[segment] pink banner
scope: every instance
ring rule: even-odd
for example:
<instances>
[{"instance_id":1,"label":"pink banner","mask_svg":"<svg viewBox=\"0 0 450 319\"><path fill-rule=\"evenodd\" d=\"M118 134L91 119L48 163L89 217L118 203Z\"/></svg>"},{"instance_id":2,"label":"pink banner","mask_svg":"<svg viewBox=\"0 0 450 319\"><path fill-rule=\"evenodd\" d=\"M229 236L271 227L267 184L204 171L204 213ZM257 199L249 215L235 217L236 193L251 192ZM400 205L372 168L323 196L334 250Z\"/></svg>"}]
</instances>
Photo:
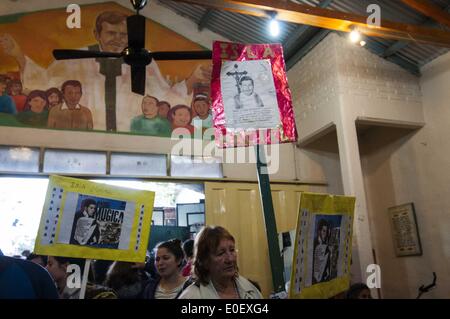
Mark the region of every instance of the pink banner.
<instances>
[{"instance_id":1,"label":"pink banner","mask_svg":"<svg viewBox=\"0 0 450 319\"><path fill-rule=\"evenodd\" d=\"M297 133L290 89L288 85L282 48L281 44L253 44L249 45L216 41L213 45L213 66L211 88L212 105L216 144L219 148L223 148L264 144L288 143L297 141Z\"/></svg>"}]
</instances>

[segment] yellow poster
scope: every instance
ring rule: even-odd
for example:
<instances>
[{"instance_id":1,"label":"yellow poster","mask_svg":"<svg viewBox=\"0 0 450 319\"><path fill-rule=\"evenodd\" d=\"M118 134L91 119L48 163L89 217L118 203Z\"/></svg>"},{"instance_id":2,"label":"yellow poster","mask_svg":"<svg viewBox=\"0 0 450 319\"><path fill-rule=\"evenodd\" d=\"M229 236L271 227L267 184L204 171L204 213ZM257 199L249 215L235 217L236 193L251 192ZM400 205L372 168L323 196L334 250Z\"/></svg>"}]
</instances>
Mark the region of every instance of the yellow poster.
<instances>
[{"instance_id":1,"label":"yellow poster","mask_svg":"<svg viewBox=\"0 0 450 319\"><path fill-rule=\"evenodd\" d=\"M92 259L116 260L134 262L144 262L149 238L155 192L135 190L102 184L79 179L51 175L34 250L37 254Z\"/></svg>"},{"instance_id":2,"label":"yellow poster","mask_svg":"<svg viewBox=\"0 0 450 319\"><path fill-rule=\"evenodd\" d=\"M290 298L313 299L324 299L332 297L348 289L350 281L350 269L352 242L352 228L354 216L355 198L351 197L322 194L302 193L300 203L296 232L295 247L289 293Z\"/></svg>"}]
</instances>

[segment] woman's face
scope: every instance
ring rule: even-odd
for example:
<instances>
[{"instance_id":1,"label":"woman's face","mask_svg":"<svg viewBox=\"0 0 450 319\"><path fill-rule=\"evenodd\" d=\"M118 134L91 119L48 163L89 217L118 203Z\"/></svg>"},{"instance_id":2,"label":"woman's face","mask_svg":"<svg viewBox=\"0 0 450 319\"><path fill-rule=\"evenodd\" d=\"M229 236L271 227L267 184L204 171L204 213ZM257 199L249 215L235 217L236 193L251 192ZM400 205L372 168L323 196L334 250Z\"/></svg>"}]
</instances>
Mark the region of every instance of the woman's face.
<instances>
[{"instance_id":1,"label":"woman's face","mask_svg":"<svg viewBox=\"0 0 450 319\"><path fill-rule=\"evenodd\" d=\"M53 257L49 255L46 268L52 277L55 282L57 282L62 280L67 277L66 268L64 265L60 265L58 261Z\"/></svg>"},{"instance_id":2,"label":"woman's face","mask_svg":"<svg viewBox=\"0 0 450 319\"><path fill-rule=\"evenodd\" d=\"M179 266L180 260L177 260L175 256L171 251L166 248L161 247L157 249L155 261L155 266L158 272L161 277L169 277L180 271Z\"/></svg>"},{"instance_id":3,"label":"woman's face","mask_svg":"<svg viewBox=\"0 0 450 319\"><path fill-rule=\"evenodd\" d=\"M60 99L57 93L52 93L48 96L48 100L51 107L52 105L52 107L58 105L60 103Z\"/></svg>"},{"instance_id":4,"label":"woman's face","mask_svg":"<svg viewBox=\"0 0 450 319\"><path fill-rule=\"evenodd\" d=\"M158 113L157 101L153 98L147 96L146 98L145 96L142 102L142 111L145 117L148 118L154 118Z\"/></svg>"},{"instance_id":5,"label":"woman's face","mask_svg":"<svg viewBox=\"0 0 450 319\"><path fill-rule=\"evenodd\" d=\"M235 248L235 244L232 240L228 239L222 239L219 244L215 252L210 255L209 262L209 273L212 280L226 277L230 279L234 277L237 271L237 252Z\"/></svg>"},{"instance_id":6,"label":"woman's face","mask_svg":"<svg viewBox=\"0 0 450 319\"><path fill-rule=\"evenodd\" d=\"M42 97L36 96L29 101L30 108L32 112L36 113L40 113L45 109L46 103L46 102Z\"/></svg>"},{"instance_id":7,"label":"woman's face","mask_svg":"<svg viewBox=\"0 0 450 319\"><path fill-rule=\"evenodd\" d=\"M167 114L169 110L169 106L166 104L161 104L159 107L158 113L160 117L167 118Z\"/></svg>"},{"instance_id":8,"label":"woman's face","mask_svg":"<svg viewBox=\"0 0 450 319\"><path fill-rule=\"evenodd\" d=\"M173 122L175 126L186 126L190 123L191 117L190 118L190 113L187 109L183 108L176 110L173 116Z\"/></svg>"}]
</instances>

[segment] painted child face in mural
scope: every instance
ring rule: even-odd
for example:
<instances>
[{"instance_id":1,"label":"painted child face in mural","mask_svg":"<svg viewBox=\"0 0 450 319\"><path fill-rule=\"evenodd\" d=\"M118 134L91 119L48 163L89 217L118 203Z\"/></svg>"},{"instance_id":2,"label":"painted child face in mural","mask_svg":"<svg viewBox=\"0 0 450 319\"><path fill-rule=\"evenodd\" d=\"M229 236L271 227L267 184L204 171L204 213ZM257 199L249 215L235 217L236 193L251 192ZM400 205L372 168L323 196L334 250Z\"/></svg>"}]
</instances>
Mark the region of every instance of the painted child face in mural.
<instances>
[{"instance_id":1,"label":"painted child face in mural","mask_svg":"<svg viewBox=\"0 0 450 319\"><path fill-rule=\"evenodd\" d=\"M7 85L5 82L0 82L0 95L1 95L5 92Z\"/></svg>"},{"instance_id":2,"label":"painted child face in mural","mask_svg":"<svg viewBox=\"0 0 450 319\"><path fill-rule=\"evenodd\" d=\"M157 100L156 100L152 97L147 96L143 98L142 105L142 111L145 117L151 119L151 118L155 118L158 114L158 111Z\"/></svg>"},{"instance_id":3,"label":"painted child face in mural","mask_svg":"<svg viewBox=\"0 0 450 319\"><path fill-rule=\"evenodd\" d=\"M185 108L181 108L181 109L176 110L173 116L173 122L175 126L177 126L181 127L186 126L189 124L190 124L191 118L189 111Z\"/></svg>"},{"instance_id":4,"label":"painted child face in mural","mask_svg":"<svg viewBox=\"0 0 450 319\"><path fill-rule=\"evenodd\" d=\"M11 94L14 95L18 95L22 93L22 85L20 83L16 82L11 84Z\"/></svg>"},{"instance_id":5,"label":"painted child face in mural","mask_svg":"<svg viewBox=\"0 0 450 319\"><path fill-rule=\"evenodd\" d=\"M127 29L126 22L124 21L117 24L111 24L107 22L102 22L102 28L99 35L96 30L94 33L97 40L102 50L103 51L119 53L127 46L128 39L127 34Z\"/></svg>"},{"instance_id":6,"label":"painted child face in mural","mask_svg":"<svg viewBox=\"0 0 450 319\"><path fill-rule=\"evenodd\" d=\"M209 105L207 101L205 100L197 100L196 102L195 100L193 107L196 112L201 118L205 118L208 116L209 110Z\"/></svg>"},{"instance_id":7,"label":"painted child face in mural","mask_svg":"<svg viewBox=\"0 0 450 319\"><path fill-rule=\"evenodd\" d=\"M166 103L163 103L159 104L159 107L158 114L160 117L167 118L167 115L170 108L168 104Z\"/></svg>"},{"instance_id":8,"label":"painted child face in mural","mask_svg":"<svg viewBox=\"0 0 450 319\"><path fill-rule=\"evenodd\" d=\"M61 102L58 95L59 94L53 93L48 96L48 100L51 107L58 105Z\"/></svg>"},{"instance_id":9,"label":"painted child face in mural","mask_svg":"<svg viewBox=\"0 0 450 319\"><path fill-rule=\"evenodd\" d=\"M36 113L40 113L45 109L46 103L46 102L42 97L36 96L29 101L30 108L32 112Z\"/></svg>"},{"instance_id":10,"label":"painted child face in mural","mask_svg":"<svg viewBox=\"0 0 450 319\"><path fill-rule=\"evenodd\" d=\"M67 85L64 90L63 92L63 96L66 103L69 108L71 109L75 108L78 105L82 95L81 90L82 89L78 86Z\"/></svg>"}]
</instances>

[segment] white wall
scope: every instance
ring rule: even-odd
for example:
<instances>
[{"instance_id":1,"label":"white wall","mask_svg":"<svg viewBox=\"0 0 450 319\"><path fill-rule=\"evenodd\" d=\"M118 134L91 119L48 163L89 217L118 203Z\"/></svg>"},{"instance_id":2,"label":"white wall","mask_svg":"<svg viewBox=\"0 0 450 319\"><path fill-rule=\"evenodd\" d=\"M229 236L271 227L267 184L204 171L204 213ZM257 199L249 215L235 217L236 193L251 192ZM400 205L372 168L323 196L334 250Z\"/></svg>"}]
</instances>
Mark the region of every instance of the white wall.
<instances>
[{"instance_id":1,"label":"white wall","mask_svg":"<svg viewBox=\"0 0 450 319\"><path fill-rule=\"evenodd\" d=\"M417 296L419 285L431 283L433 270L437 273L437 287L422 298L450 298L450 272L448 267L450 263L450 187L450 165L449 156L450 148L449 133L450 108L448 102L450 98L449 84L450 80L450 52L423 67L420 82L422 96L425 127L417 131L402 135L397 131L378 130L369 134L361 142L366 144L367 153L363 158L366 183L374 225L377 229L375 233L378 258L383 270L383 295L387 298L412 298ZM388 207L409 202L414 202L423 251L423 256L395 258L392 234L383 230L390 228L387 212ZM390 139L392 143L380 148L380 141Z\"/></svg>"}]
</instances>

